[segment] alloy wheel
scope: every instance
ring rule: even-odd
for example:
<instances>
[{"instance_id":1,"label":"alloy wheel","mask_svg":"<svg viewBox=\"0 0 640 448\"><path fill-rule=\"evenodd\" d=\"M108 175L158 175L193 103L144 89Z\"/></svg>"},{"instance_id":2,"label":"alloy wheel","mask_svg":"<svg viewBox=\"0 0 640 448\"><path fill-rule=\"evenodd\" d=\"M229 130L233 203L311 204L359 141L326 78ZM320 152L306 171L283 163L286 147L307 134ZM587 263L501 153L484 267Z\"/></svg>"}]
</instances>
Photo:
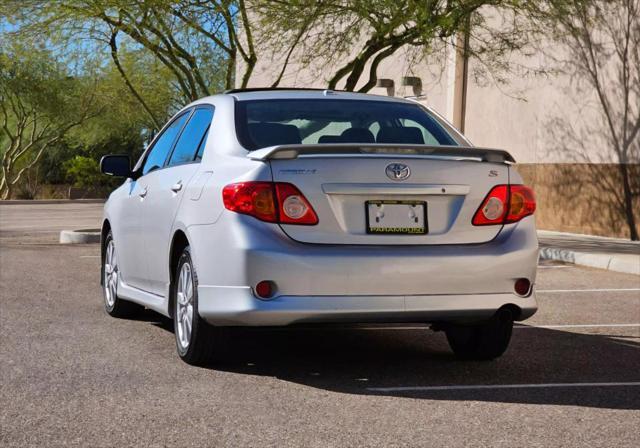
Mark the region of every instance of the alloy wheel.
<instances>
[{"instance_id":1,"label":"alloy wheel","mask_svg":"<svg viewBox=\"0 0 640 448\"><path fill-rule=\"evenodd\" d=\"M104 277L105 301L107 308L111 309L115 304L117 296L117 285L119 272L118 267L114 241L110 239L107 245L105 256Z\"/></svg>"},{"instance_id":2,"label":"alloy wheel","mask_svg":"<svg viewBox=\"0 0 640 448\"><path fill-rule=\"evenodd\" d=\"M194 311L194 297L192 269L189 263L184 263L181 267L177 283L176 298L176 307L177 339L179 344L182 349L187 349L190 342L193 323Z\"/></svg>"}]
</instances>

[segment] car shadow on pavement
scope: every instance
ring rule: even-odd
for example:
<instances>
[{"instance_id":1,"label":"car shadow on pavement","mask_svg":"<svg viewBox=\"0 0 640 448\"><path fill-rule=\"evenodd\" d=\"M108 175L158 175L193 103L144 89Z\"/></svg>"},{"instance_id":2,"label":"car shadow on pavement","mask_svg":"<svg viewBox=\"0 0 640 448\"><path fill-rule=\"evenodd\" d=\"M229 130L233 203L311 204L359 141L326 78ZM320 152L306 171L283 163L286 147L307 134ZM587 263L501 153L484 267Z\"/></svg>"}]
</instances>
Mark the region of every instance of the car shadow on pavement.
<instances>
[{"instance_id":1,"label":"car shadow on pavement","mask_svg":"<svg viewBox=\"0 0 640 448\"><path fill-rule=\"evenodd\" d=\"M229 349L222 360L208 367L213 370L250 375L266 376L315 388L344 393L440 400L471 401L578 406L614 409L640 410L640 386L505 388L485 388L424 390L431 387L597 383L640 383L640 331L634 326L619 334L590 334L519 325L515 328L509 350L497 360L485 362L463 361L456 359L448 346L444 333L431 331L427 326L419 325L375 325L272 328L233 328ZM148 310L139 319L170 332L174 331L172 321Z\"/></svg>"},{"instance_id":2,"label":"car shadow on pavement","mask_svg":"<svg viewBox=\"0 0 640 448\"><path fill-rule=\"evenodd\" d=\"M242 374L267 376L311 387L344 393L407 397L417 399L477 401L580 406L616 409L640 409L640 386L515 388L511 389L419 390L392 389L403 387L419 388L441 386L640 382L640 336L636 330L626 331L626 337L588 334L524 326L515 330L509 350L498 360L487 362L458 361L450 351L443 333L434 333L427 329L401 329L394 327L369 329L338 328L240 329L234 331L230 351L225 362L212 365L212 369Z\"/></svg>"}]
</instances>

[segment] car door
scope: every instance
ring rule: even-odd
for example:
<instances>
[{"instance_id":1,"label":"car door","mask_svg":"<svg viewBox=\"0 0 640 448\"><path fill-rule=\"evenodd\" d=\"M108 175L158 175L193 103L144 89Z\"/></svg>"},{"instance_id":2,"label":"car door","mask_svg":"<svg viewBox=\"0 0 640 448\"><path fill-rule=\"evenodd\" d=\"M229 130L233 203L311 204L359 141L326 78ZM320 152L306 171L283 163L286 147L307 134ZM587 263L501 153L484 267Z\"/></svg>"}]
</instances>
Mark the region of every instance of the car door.
<instances>
[{"instance_id":1,"label":"car door","mask_svg":"<svg viewBox=\"0 0 640 448\"><path fill-rule=\"evenodd\" d=\"M166 161L190 113L183 113L172 120L154 141L151 146L145 153L138 169L141 175L135 182L134 198L137 202L135 209L136 229L134 237L128 238L125 249L129 260L126 268L132 272L125 272L125 281L132 286L150 292L148 268L148 244L146 236L148 231L149 222L148 215L148 206L150 189L155 181L155 176L162 171Z\"/></svg>"},{"instance_id":2,"label":"car door","mask_svg":"<svg viewBox=\"0 0 640 448\"><path fill-rule=\"evenodd\" d=\"M199 106L194 108L172 151L167 159L165 167L151 174L148 180L148 194L144 210L146 248L148 271L149 291L158 295L166 295L169 279L169 256L173 225L187 186L199 169L200 148L204 147L205 137L213 117L213 108L209 106Z\"/></svg>"},{"instance_id":3,"label":"car door","mask_svg":"<svg viewBox=\"0 0 640 448\"><path fill-rule=\"evenodd\" d=\"M120 196L114 208L117 212L113 215L118 218L112 220L113 234L121 277L122 281L128 285L138 288L142 287L146 277L146 265L141 252L143 241L143 233L141 229L141 210L144 193L144 187L136 180L128 179L125 184L125 193Z\"/></svg>"}]
</instances>

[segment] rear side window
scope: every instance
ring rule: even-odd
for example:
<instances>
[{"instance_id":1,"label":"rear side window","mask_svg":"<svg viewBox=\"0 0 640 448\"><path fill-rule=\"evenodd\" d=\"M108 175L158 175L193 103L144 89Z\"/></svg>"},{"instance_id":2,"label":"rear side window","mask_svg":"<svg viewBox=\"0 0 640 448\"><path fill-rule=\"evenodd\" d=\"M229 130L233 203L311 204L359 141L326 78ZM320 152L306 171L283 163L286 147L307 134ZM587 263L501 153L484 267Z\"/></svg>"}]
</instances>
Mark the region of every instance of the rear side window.
<instances>
[{"instance_id":1,"label":"rear side window","mask_svg":"<svg viewBox=\"0 0 640 448\"><path fill-rule=\"evenodd\" d=\"M185 127L177 142L169 161L168 165L171 166L187 163L201 159L208 130L213 117L213 109L208 107L206 108L197 108L192 115Z\"/></svg>"},{"instance_id":2,"label":"rear side window","mask_svg":"<svg viewBox=\"0 0 640 448\"><path fill-rule=\"evenodd\" d=\"M180 131L189 115L189 113L184 113L184 114L175 119L163 133L158 137L144 163L142 169L142 175L163 167L169 153Z\"/></svg>"},{"instance_id":3,"label":"rear side window","mask_svg":"<svg viewBox=\"0 0 640 448\"><path fill-rule=\"evenodd\" d=\"M195 160L199 161L201 160L203 155L206 142L208 137L209 131L210 126L205 133L204 137L203 137L197 152Z\"/></svg>"}]
</instances>

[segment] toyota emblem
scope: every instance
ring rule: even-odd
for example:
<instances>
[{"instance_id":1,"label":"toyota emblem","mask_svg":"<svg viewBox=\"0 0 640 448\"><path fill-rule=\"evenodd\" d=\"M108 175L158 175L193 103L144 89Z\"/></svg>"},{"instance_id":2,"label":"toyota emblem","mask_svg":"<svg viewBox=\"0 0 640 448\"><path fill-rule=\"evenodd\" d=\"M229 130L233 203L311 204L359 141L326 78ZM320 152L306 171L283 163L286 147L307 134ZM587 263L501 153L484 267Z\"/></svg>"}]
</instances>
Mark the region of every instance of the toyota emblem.
<instances>
[{"instance_id":1,"label":"toyota emblem","mask_svg":"<svg viewBox=\"0 0 640 448\"><path fill-rule=\"evenodd\" d=\"M399 163L394 163L387 165L385 171L386 175L391 179L395 181L401 181L405 180L409 177L411 173L410 169L407 165Z\"/></svg>"}]
</instances>

